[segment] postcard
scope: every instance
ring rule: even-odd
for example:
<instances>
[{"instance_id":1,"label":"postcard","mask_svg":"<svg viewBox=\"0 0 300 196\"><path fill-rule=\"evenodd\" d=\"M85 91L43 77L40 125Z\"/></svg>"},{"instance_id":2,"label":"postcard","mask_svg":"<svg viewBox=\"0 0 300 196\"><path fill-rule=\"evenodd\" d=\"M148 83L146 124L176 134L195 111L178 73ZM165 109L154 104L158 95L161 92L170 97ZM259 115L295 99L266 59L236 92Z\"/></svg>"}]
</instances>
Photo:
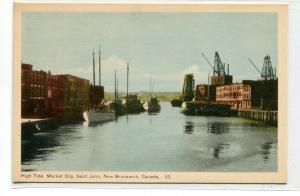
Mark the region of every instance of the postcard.
<instances>
[{"instance_id":1,"label":"postcard","mask_svg":"<svg viewBox=\"0 0 300 196\"><path fill-rule=\"evenodd\" d=\"M284 4L36 4L16 3L14 7L13 112L13 182L83 182L106 183L287 183L287 83L288 58L287 44L288 6Z\"/></svg>"}]
</instances>

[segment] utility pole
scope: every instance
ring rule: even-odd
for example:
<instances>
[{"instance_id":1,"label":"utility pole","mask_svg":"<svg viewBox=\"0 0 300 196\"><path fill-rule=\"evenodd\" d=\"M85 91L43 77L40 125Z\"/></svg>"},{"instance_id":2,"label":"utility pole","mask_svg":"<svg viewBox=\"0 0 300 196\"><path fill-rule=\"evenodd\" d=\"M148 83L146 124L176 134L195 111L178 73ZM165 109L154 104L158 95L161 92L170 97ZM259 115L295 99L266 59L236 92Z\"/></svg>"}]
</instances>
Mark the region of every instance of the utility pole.
<instances>
[{"instance_id":1,"label":"utility pole","mask_svg":"<svg viewBox=\"0 0 300 196\"><path fill-rule=\"evenodd\" d=\"M128 97L129 83L129 62L127 62L127 94L126 95L128 99Z\"/></svg>"}]
</instances>

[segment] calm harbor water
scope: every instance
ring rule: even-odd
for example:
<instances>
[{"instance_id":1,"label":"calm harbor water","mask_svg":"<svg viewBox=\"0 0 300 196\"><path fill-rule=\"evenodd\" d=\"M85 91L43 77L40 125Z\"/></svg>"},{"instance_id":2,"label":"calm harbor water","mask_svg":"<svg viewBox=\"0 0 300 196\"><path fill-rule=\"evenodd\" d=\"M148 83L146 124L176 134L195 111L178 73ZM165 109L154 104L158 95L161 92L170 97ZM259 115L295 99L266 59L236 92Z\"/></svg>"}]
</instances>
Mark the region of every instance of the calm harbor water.
<instances>
[{"instance_id":1,"label":"calm harbor water","mask_svg":"<svg viewBox=\"0 0 300 196\"><path fill-rule=\"evenodd\" d=\"M239 118L185 116L179 112L179 108L174 108L168 103L161 103L162 108L161 112L155 115L150 115L146 112L142 114L123 116L114 121L101 124L88 125L81 123L64 125L54 130L37 133L28 138L22 140L22 170L62 171L165 171L227 171L231 172L238 171L277 171L277 128L264 125L260 123Z\"/></svg>"}]
</instances>

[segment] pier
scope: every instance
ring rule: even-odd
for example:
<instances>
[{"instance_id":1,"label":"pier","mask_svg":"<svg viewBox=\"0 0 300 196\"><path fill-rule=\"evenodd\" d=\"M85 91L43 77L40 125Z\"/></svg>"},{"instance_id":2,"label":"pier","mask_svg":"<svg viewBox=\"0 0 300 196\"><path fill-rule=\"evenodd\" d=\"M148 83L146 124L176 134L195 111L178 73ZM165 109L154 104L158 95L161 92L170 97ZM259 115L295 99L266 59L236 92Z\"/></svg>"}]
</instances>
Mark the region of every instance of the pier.
<instances>
[{"instance_id":1,"label":"pier","mask_svg":"<svg viewBox=\"0 0 300 196\"><path fill-rule=\"evenodd\" d=\"M263 110L253 109L239 109L234 111L238 117L241 117L254 120L257 121L262 122L269 125L273 126L277 126L278 120L278 111Z\"/></svg>"}]
</instances>

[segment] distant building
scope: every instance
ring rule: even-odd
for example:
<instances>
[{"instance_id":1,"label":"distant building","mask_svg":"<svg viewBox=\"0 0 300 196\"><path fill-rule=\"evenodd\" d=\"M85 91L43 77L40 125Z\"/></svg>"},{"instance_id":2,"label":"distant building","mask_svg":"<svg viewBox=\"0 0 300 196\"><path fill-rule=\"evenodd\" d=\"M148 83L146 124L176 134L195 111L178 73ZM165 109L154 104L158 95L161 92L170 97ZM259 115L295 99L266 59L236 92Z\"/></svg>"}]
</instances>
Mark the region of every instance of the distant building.
<instances>
[{"instance_id":1,"label":"distant building","mask_svg":"<svg viewBox=\"0 0 300 196\"><path fill-rule=\"evenodd\" d=\"M91 105L99 105L102 101L104 98L104 88L105 87L101 86L100 87L96 85L97 86L90 85L89 96L89 98Z\"/></svg>"},{"instance_id":2,"label":"distant building","mask_svg":"<svg viewBox=\"0 0 300 196\"><path fill-rule=\"evenodd\" d=\"M269 80L243 80L242 82L243 84L251 86L251 104L253 108L258 108L266 110L277 110L278 108L278 79L273 79Z\"/></svg>"},{"instance_id":3,"label":"distant building","mask_svg":"<svg viewBox=\"0 0 300 196\"><path fill-rule=\"evenodd\" d=\"M33 70L31 64L22 63L21 72L21 114L22 118L43 118L47 117L68 118L82 118L82 112L89 107L90 101L89 93L90 89L89 80L70 75L53 75L49 72Z\"/></svg>"},{"instance_id":4,"label":"distant building","mask_svg":"<svg viewBox=\"0 0 300 196\"><path fill-rule=\"evenodd\" d=\"M55 75L64 81L64 87L65 91L64 98L64 104L63 117L68 119L81 118L82 118L82 111L87 110L90 104L90 96L89 98L90 89L89 80L84 79L79 77L67 74L63 75Z\"/></svg>"},{"instance_id":5,"label":"distant building","mask_svg":"<svg viewBox=\"0 0 300 196\"><path fill-rule=\"evenodd\" d=\"M232 84L233 79L232 75L214 75L216 76L211 76L211 85L219 86L221 85L225 85Z\"/></svg>"},{"instance_id":6,"label":"distant building","mask_svg":"<svg viewBox=\"0 0 300 196\"><path fill-rule=\"evenodd\" d=\"M224 104L230 104L232 108L236 109L243 108L251 108L251 86L249 85L244 84L240 83L234 83L236 84L225 85L216 87L216 102Z\"/></svg>"},{"instance_id":7,"label":"distant building","mask_svg":"<svg viewBox=\"0 0 300 196\"><path fill-rule=\"evenodd\" d=\"M209 85L209 87L205 84L198 84L197 86L196 84L195 97L195 101L200 102L206 102L210 101L215 102L216 100L216 86L214 85ZM209 88L209 92L208 90Z\"/></svg>"}]
</instances>

